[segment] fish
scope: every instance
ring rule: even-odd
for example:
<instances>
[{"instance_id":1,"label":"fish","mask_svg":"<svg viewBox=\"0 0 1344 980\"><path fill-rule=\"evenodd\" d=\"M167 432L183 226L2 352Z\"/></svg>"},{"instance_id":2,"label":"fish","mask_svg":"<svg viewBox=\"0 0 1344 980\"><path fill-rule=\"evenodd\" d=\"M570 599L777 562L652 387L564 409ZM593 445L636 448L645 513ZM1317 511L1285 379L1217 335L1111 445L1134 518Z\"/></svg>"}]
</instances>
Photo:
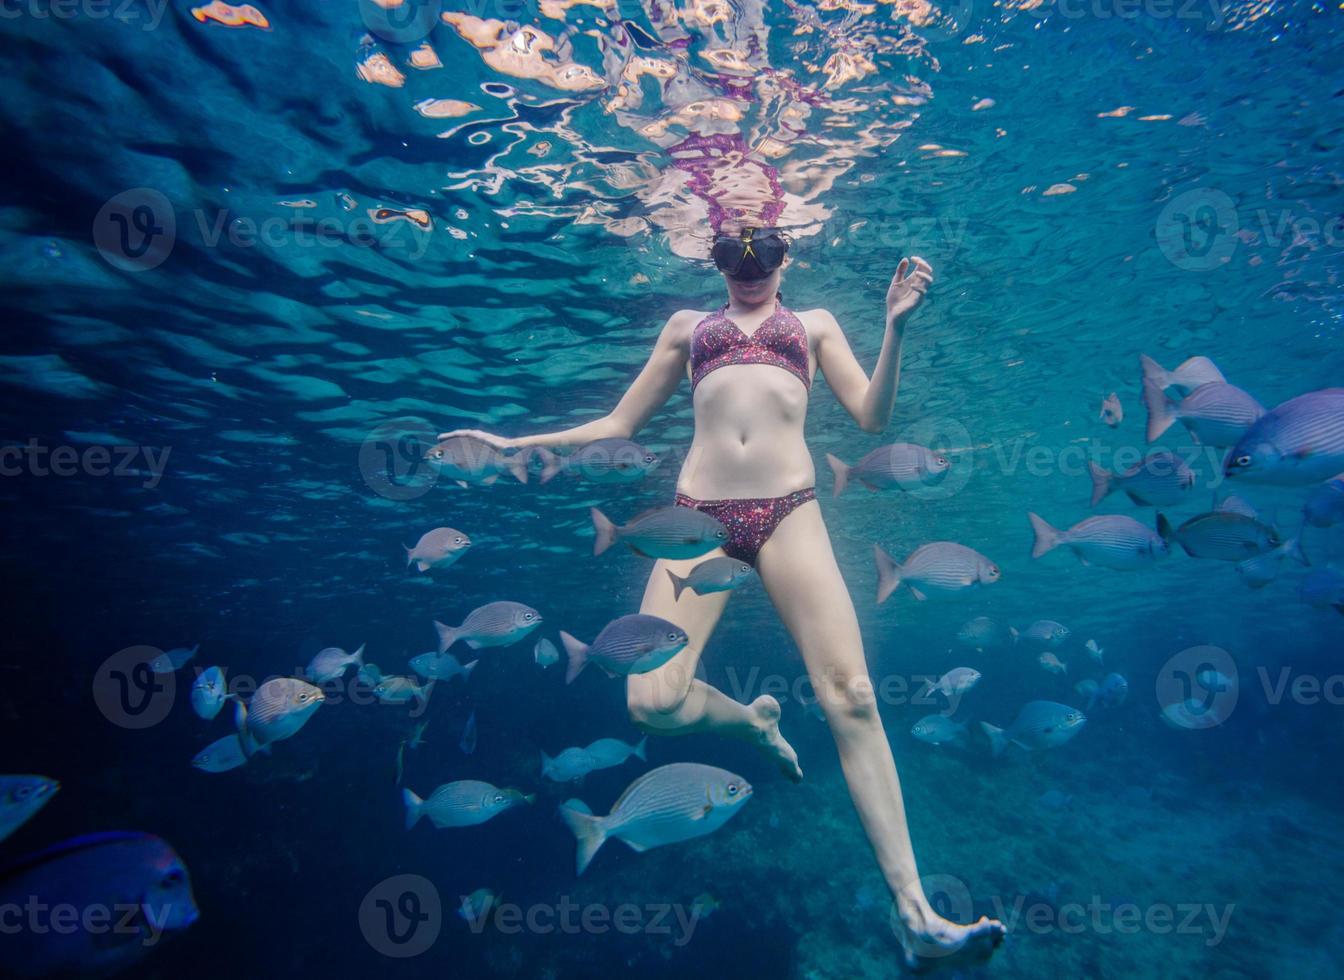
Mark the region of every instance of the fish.
<instances>
[{"instance_id":1,"label":"fish","mask_svg":"<svg viewBox=\"0 0 1344 980\"><path fill-rule=\"evenodd\" d=\"M674 600L679 600L684 589L690 587L698 596L733 590L749 580L756 572L751 565L736 558L720 556L700 562L684 577L678 576L668 568L667 573L674 587Z\"/></svg>"},{"instance_id":2,"label":"fish","mask_svg":"<svg viewBox=\"0 0 1344 980\"><path fill-rule=\"evenodd\" d=\"M1116 392L1112 392L1102 400L1099 416L1099 420L1113 428L1118 426L1122 423L1124 415L1121 402Z\"/></svg>"},{"instance_id":3,"label":"fish","mask_svg":"<svg viewBox=\"0 0 1344 980\"><path fill-rule=\"evenodd\" d=\"M0 775L0 842L5 840L37 814L54 796L61 789L58 780L39 775Z\"/></svg>"},{"instance_id":4,"label":"fish","mask_svg":"<svg viewBox=\"0 0 1344 980\"><path fill-rule=\"evenodd\" d=\"M590 513L595 529L594 555L601 555L618 542L623 542L635 553L645 557L680 560L697 558L728 542L728 531L718 520L703 512L689 507L671 506L654 508L643 512L621 526L616 525L597 508L591 508Z\"/></svg>"},{"instance_id":5,"label":"fish","mask_svg":"<svg viewBox=\"0 0 1344 980\"><path fill-rule=\"evenodd\" d=\"M521 640L542 624L543 619L538 611L522 603L511 601L494 601L474 609L458 627L450 627L438 621L433 622L439 636L439 652L444 654L455 642L464 641L474 650L510 645Z\"/></svg>"},{"instance_id":6,"label":"fish","mask_svg":"<svg viewBox=\"0 0 1344 980\"><path fill-rule=\"evenodd\" d=\"M221 773L241 767L247 763L248 758L238 734L233 733L216 740L196 754L191 763L193 767L207 773Z\"/></svg>"},{"instance_id":7,"label":"fish","mask_svg":"<svg viewBox=\"0 0 1344 980\"><path fill-rule=\"evenodd\" d=\"M657 455L639 444L625 438L607 438L594 441L576 449L568 455L561 456L544 449L535 450L542 464L540 483L545 484L561 473L567 473L595 483L605 485L633 483L648 475L658 466L660 460Z\"/></svg>"},{"instance_id":8,"label":"fish","mask_svg":"<svg viewBox=\"0 0 1344 980\"><path fill-rule=\"evenodd\" d=\"M477 735L476 716L474 710L470 715L465 725L459 744L460 750L465 754L469 755L474 753L477 743Z\"/></svg>"},{"instance_id":9,"label":"fish","mask_svg":"<svg viewBox=\"0 0 1344 980\"><path fill-rule=\"evenodd\" d=\"M437 443L424 453L424 459L440 473L463 487L470 485L492 485L505 473L512 474L520 483L527 484L530 452L526 450L507 456L492 445L470 436L454 436Z\"/></svg>"},{"instance_id":10,"label":"fish","mask_svg":"<svg viewBox=\"0 0 1344 980\"><path fill-rule=\"evenodd\" d=\"M972 668L966 667L960 667L950 670L935 681L929 679L919 697L924 698L935 692L939 693L950 699L957 697L971 690L980 681L982 676L980 672Z\"/></svg>"},{"instance_id":11,"label":"fish","mask_svg":"<svg viewBox=\"0 0 1344 980\"><path fill-rule=\"evenodd\" d=\"M684 630L669 621L646 614L631 614L612 620L598 635L591 645L583 643L563 630L559 635L568 656L566 683L570 685L589 662L595 663L610 675L643 674L663 666L690 642Z\"/></svg>"},{"instance_id":12,"label":"fish","mask_svg":"<svg viewBox=\"0 0 1344 980\"><path fill-rule=\"evenodd\" d=\"M956 639L964 645L982 652L988 648L1000 646L1003 642L1004 632L994 620L985 616L977 616L963 624L956 635Z\"/></svg>"},{"instance_id":13,"label":"fish","mask_svg":"<svg viewBox=\"0 0 1344 980\"><path fill-rule=\"evenodd\" d=\"M158 655L151 660L149 665L154 674L168 674L173 673L182 668L195 657L199 649L199 644L191 648L174 648Z\"/></svg>"},{"instance_id":14,"label":"fish","mask_svg":"<svg viewBox=\"0 0 1344 980\"><path fill-rule=\"evenodd\" d=\"M1058 649L1072 634L1072 630L1060 623L1049 620L1037 620L1021 632L1012 627L1008 628L1014 646L1024 641L1030 645L1043 648Z\"/></svg>"},{"instance_id":15,"label":"fish","mask_svg":"<svg viewBox=\"0 0 1344 980\"><path fill-rule=\"evenodd\" d=\"M1303 577L1299 585L1299 596L1302 601L1315 607L1332 607L1344 614L1344 575L1332 568L1325 567L1312 570Z\"/></svg>"},{"instance_id":16,"label":"fish","mask_svg":"<svg viewBox=\"0 0 1344 980\"><path fill-rule=\"evenodd\" d=\"M1127 679L1117 673L1111 673L1104 678L1100 685L1099 694L1100 702L1107 707L1118 707L1124 703L1128 695L1129 687Z\"/></svg>"},{"instance_id":17,"label":"fish","mask_svg":"<svg viewBox=\"0 0 1344 980\"><path fill-rule=\"evenodd\" d=\"M742 777L723 769L696 763L674 763L650 770L629 785L606 816L597 816L580 800L572 799L561 805L560 815L577 839L576 873L581 876L601 846L609 839L619 839L638 852L707 835L718 829L739 812L753 793L752 786Z\"/></svg>"},{"instance_id":18,"label":"fish","mask_svg":"<svg viewBox=\"0 0 1344 980\"><path fill-rule=\"evenodd\" d=\"M632 757L636 757L642 761L646 761L647 735L633 746L615 738L604 738L596 740L590 744L585 749L595 762L597 769L619 766Z\"/></svg>"},{"instance_id":19,"label":"fish","mask_svg":"<svg viewBox=\"0 0 1344 980\"><path fill-rule=\"evenodd\" d=\"M1007 731L981 721L981 728L990 740L992 752L995 757L1001 756L1009 744L1014 744L1030 751L1057 747L1072 739L1086 723L1086 717L1081 711L1063 704L1047 701L1033 701L1025 704Z\"/></svg>"},{"instance_id":20,"label":"fish","mask_svg":"<svg viewBox=\"0 0 1344 980\"><path fill-rule=\"evenodd\" d=\"M535 794L524 794L516 789L500 788L486 782L474 780L462 780L441 785L426 799L422 799L409 789L403 789L402 796L405 807L405 828L410 831L424 816L438 829L477 825L485 822L512 808L535 802Z\"/></svg>"},{"instance_id":21,"label":"fish","mask_svg":"<svg viewBox=\"0 0 1344 980\"><path fill-rule=\"evenodd\" d=\"M1245 391L1230 384L1212 383L1198 387L1179 402L1173 401L1154 385L1145 383L1143 398L1148 414L1146 437L1149 443L1156 441L1179 419L1196 443L1217 447L1231 446L1237 443L1252 425L1266 413L1264 407Z\"/></svg>"},{"instance_id":22,"label":"fish","mask_svg":"<svg viewBox=\"0 0 1344 980\"><path fill-rule=\"evenodd\" d=\"M362 682L370 686L375 686L383 679L383 674L380 668L376 664L366 663L360 667L357 673L357 679Z\"/></svg>"},{"instance_id":23,"label":"fish","mask_svg":"<svg viewBox=\"0 0 1344 980\"><path fill-rule=\"evenodd\" d=\"M498 901L499 893L492 889L485 887L477 889L470 894L462 896L457 915L469 923L473 929L479 930L492 909Z\"/></svg>"},{"instance_id":24,"label":"fish","mask_svg":"<svg viewBox=\"0 0 1344 980\"><path fill-rule=\"evenodd\" d=\"M1304 565L1310 564L1300 548L1300 538L1281 539L1277 530L1255 518L1231 511L1219 510L1196 515L1174 529L1163 514L1158 513L1158 531L1165 539L1176 541L1190 557L1239 562L1270 552L1278 551Z\"/></svg>"},{"instance_id":25,"label":"fish","mask_svg":"<svg viewBox=\"0 0 1344 980\"><path fill-rule=\"evenodd\" d=\"M413 678L397 675L391 675L382 677L372 691L382 704L404 704L416 700L422 702L427 701L432 691L435 681L431 680L422 685L417 685Z\"/></svg>"},{"instance_id":26,"label":"fish","mask_svg":"<svg viewBox=\"0 0 1344 980\"><path fill-rule=\"evenodd\" d=\"M951 745L965 749L969 744L969 736L966 724L953 721L945 715L933 714L920 719L912 726L911 733L914 738L927 744L938 746Z\"/></svg>"},{"instance_id":27,"label":"fish","mask_svg":"<svg viewBox=\"0 0 1344 980\"><path fill-rule=\"evenodd\" d=\"M224 673L220 667L213 666L201 672L193 683L190 694L191 704L196 714L204 720L213 720L222 709L225 702L235 696L228 693Z\"/></svg>"},{"instance_id":28,"label":"fish","mask_svg":"<svg viewBox=\"0 0 1344 980\"><path fill-rule=\"evenodd\" d=\"M149 954L165 936L186 930L200 918L187 868L173 848L163 839L146 833L112 832L77 837L19 859L0 871L0 908L14 910L46 908L54 918L45 928L0 928L0 960L5 977L109 976L128 969ZM100 922L103 928L59 928L54 917L58 909L76 912L76 922Z\"/></svg>"},{"instance_id":29,"label":"fish","mask_svg":"<svg viewBox=\"0 0 1344 980\"><path fill-rule=\"evenodd\" d=\"M1141 354L1140 359L1143 381L1154 384L1160 391L1170 388L1179 389L1183 394L1187 394L1204 385L1212 383L1226 383L1226 379L1211 359L1203 356L1194 356L1181 363L1175 370L1167 371L1151 358Z\"/></svg>"},{"instance_id":30,"label":"fish","mask_svg":"<svg viewBox=\"0 0 1344 980\"><path fill-rule=\"evenodd\" d=\"M1221 724L1218 714L1210 710L1211 703L1203 698L1193 697L1182 701L1176 701L1163 706L1160 712L1161 719L1170 727L1180 730L1201 730Z\"/></svg>"},{"instance_id":31,"label":"fish","mask_svg":"<svg viewBox=\"0 0 1344 980\"><path fill-rule=\"evenodd\" d=\"M1344 522L1344 472L1317 485L1308 495L1303 507L1303 518L1306 523L1318 528L1328 528Z\"/></svg>"},{"instance_id":32,"label":"fish","mask_svg":"<svg viewBox=\"0 0 1344 980\"><path fill-rule=\"evenodd\" d=\"M878 545L873 545L878 574L877 603L881 603L904 584L918 600L924 601L931 595L950 596L972 588L997 582L1000 577L1000 568L988 558L968 547L949 541L937 541L920 546L899 565Z\"/></svg>"},{"instance_id":33,"label":"fish","mask_svg":"<svg viewBox=\"0 0 1344 980\"><path fill-rule=\"evenodd\" d=\"M1096 565L1112 569L1131 570L1148 566L1169 555L1169 547L1163 535L1134 519L1124 515L1101 515L1088 518L1062 532L1034 513L1029 513L1028 517L1034 533L1032 559L1039 558L1060 546L1069 547L1084 565Z\"/></svg>"},{"instance_id":34,"label":"fish","mask_svg":"<svg viewBox=\"0 0 1344 980\"><path fill-rule=\"evenodd\" d=\"M1067 665L1061 661L1053 652L1047 651L1040 654L1038 661L1039 665L1049 673L1057 675L1063 675L1067 673Z\"/></svg>"},{"instance_id":35,"label":"fish","mask_svg":"<svg viewBox=\"0 0 1344 980\"><path fill-rule=\"evenodd\" d=\"M543 668L547 668L559 662L560 656L559 651L550 639L543 637L536 644L534 648L534 661Z\"/></svg>"},{"instance_id":36,"label":"fish","mask_svg":"<svg viewBox=\"0 0 1344 980\"><path fill-rule=\"evenodd\" d=\"M1085 711L1091 711L1096 705L1100 696L1100 683L1094 679L1084 679L1075 685L1074 690L1081 697L1086 698Z\"/></svg>"},{"instance_id":37,"label":"fish","mask_svg":"<svg viewBox=\"0 0 1344 980\"><path fill-rule=\"evenodd\" d=\"M421 573L433 569L445 569L451 566L463 556L472 545L470 538L465 534L452 528L440 527L430 530L421 536L414 547L402 546L406 552L407 568L414 564Z\"/></svg>"},{"instance_id":38,"label":"fish","mask_svg":"<svg viewBox=\"0 0 1344 980\"><path fill-rule=\"evenodd\" d=\"M429 719L425 719L418 722L414 725L405 742L406 746L413 750L417 749L424 744L424 740L423 735L429 723Z\"/></svg>"},{"instance_id":39,"label":"fish","mask_svg":"<svg viewBox=\"0 0 1344 980\"><path fill-rule=\"evenodd\" d=\"M1344 470L1344 388L1331 388L1311 392L1286 401L1267 413L1246 431L1229 452L1224 465L1226 477L1252 482L1294 486L1321 482Z\"/></svg>"},{"instance_id":40,"label":"fish","mask_svg":"<svg viewBox=\"0 0 1344 980\"><path fill-rule=\"evenodd\" d=\"M591 772L599 768L598 762L588 750L578 747L565 749L552 759L545 752L541 753L541 776L555 782L568 782L582 779Z\"/></svg>"},{"instance_id":41,"label":"fish","mask_svg":"<svg viewBox=\"0 0 1344 980\"><path fill-rule=\"evenodd\" d=\"M838 497L846 488L851 480L855 480L874 492L894 488L906 491L935 486L945 479L951 465L947 457L926 447L907 443L894 443L874 449L853 465L848 465L832 454L827 454L826 459L834 474L833 497Z\"/></svg>"},{"instance_id":42,"label":"fish","mask_svg":"<svg viewBox=\"0 0 1344 980\"><path fill-rule=\"evenodd\" d=\"M708 918L723 905L721 901L708 892L702 892L692 900L691 911L696 920L703 920Z\"/></svg>"},{"instance_id":43,"label":"fish","mask_svg":"<svg viewBox=\"0 0 1344 980\"><path fill-rule=\"evenodd\" d=\"M235 724L245 752L250 757L261 747L292 737L306 724L326 699L320 688L294 678L273 678L261 684L249 702L236 701Z\"/></svg>"},{"instance_id":44,"label":"fish","mask_svg":"<svg viewBox=\"0 0 1344 980\"><path fill-rule=\"evenodd\" d=\"M1118 490L1124 492L1133 502L1142 506L1170 506L1182 503L1195 483L1195 474L1180 456L1168 451L1158 451L1149 454L1142 460L1121 472L1110 472L1090 461L1088 465L1092 483L1091 506L1095 508L1105 497Z\"/></svg>"},{"instance_id":45,"label":"fish","mask_svg":"<svg viewBox=\"0 0 1344 980\"><path fill-rule=\"evenodd\" d=\"M473 660L464 665L453 654L430 651L410 659L409 665L419 676L428 680L442 680L447 681L459 676L466 682L479 663L479 660Z\"/></svg>"},{"instance_id":46,"label":"fish","mask_svg":"<svg viewBox=\"0 0 1344 980\"><path fill-rule=\"evenodd\" d=\"M343 648L331 647L319 651L310 661L305 671L305 678L313 684L322 684L341 678L349 666L362 667L365 645L361 644L354 653L347 653Z\"/></svg>"}]
</instances>

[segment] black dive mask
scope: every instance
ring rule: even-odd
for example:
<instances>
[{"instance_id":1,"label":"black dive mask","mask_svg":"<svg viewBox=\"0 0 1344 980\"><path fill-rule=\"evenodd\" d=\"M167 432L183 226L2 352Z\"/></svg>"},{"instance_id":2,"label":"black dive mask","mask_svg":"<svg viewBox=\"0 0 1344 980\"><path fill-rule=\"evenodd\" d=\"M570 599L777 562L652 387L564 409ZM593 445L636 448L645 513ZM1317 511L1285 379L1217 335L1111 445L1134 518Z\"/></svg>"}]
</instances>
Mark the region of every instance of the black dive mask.
<instances>
[{"instance_id":1,"label":"black dive mask","mask_svg":"<svg viewBox=\"0 0 1344 980\"><path fill-rule=\"evenodd\" d=\"M716 266L724 273L733 278L743 280L757 280L764 279L781 266L789 244L777 230L769 229L744 228L739 237L724 235L716 236L711 253Z\"/></svg>"}]
</instances>

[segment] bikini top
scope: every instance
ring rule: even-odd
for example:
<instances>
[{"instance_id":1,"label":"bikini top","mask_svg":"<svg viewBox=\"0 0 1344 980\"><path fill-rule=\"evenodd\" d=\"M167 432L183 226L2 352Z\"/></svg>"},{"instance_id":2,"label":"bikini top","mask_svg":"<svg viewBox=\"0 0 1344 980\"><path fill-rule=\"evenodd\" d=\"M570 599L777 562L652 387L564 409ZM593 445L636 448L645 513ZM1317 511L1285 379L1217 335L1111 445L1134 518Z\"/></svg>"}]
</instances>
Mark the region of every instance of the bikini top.
<instances>
[{"instance_id":1,"label":"bikini top","mask_svg":"<svg viewBox=\"0 0 1344 980\"><path fill-rule=\"evenodd\" d=\"M809 347L805 327L793 312L783 307L777 298L774 312L749 337L726 314L727 304L707 316L694 328L690 345L691 384L693 390L706 375L720 367L737 364L770 364L784 369L794 375L810 390L810 370Z\"/></svg>"}]
</instances>

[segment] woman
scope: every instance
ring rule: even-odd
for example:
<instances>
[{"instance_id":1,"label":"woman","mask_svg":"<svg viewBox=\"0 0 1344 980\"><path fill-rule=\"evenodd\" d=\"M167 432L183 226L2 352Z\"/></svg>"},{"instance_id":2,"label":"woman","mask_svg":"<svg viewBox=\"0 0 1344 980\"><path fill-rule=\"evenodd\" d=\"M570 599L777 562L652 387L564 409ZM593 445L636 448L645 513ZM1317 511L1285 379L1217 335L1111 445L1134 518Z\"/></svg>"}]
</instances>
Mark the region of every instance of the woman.
<instances>
[{"instance_id":1,"label":"woman","mask_svg":"<svg viewBox=\"0 0 1344 980\"><path fill-rule=\"evenodd\" d=\"M823 308L795 313L783 307L778 288L787 242L777 231L750 229L715 239L713 256L727 286L728 302L716 312L678 311L666 323L644 368L610 415L565 431L510 439L473 429L444 434L475 436L499 448L580 446L607 437L633 438L690 372L696 433L677 483L677 504L709 511L730 531L725 547L694 560L655 562L639 611L667 619L684 628L691 641L672 661L657 670L627 678L630 716L646 731L666 735L713 731L755 741L794 781L803 778L796 754L779 732L780 705L766 694L745 706L695 677L695 668L731 593L697 594L689 588L676 597L669 571L681 577L706 558L725 553L754 563L769 597L800 649L833 735L853 802L896 903L908 965L917 970L986 959L1005 935L1001 923L984 918L969 927L951 922L935 913L920 884L893 757L879 716L854 607L834 558L815 493L815 471L802 431L814 370L819 368L836 397L865 432L880 433L889 423L897 393L903 331L932 281L932 269L922 258L902 259L887 291L885 336L872 379L866 377L835 318Z\"/></svg>"}]
</instances>

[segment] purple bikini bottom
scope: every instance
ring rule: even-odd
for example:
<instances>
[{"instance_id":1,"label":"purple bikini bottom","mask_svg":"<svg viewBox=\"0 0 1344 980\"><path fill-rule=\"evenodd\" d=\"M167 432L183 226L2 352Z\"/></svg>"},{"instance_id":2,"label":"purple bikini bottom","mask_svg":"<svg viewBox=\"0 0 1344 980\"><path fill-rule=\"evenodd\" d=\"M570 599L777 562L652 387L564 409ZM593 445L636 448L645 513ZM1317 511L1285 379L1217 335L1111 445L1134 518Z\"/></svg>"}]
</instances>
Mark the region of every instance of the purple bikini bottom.
<instances>
[{"instance_id":1,"label":"purple bikini bottom","mask_svg":"<svg viewBox=\"0 0 1344 980\"><path fill-rule=\"evenodd\" d=\"M745 498L714 500L697 500L682 493L676 493L675 504L701 511L715 518L727 529L729 536L723 548L727 555L755 565L759 550L782 521L797 507L816 498L815 488L806 488L781 497L769 498Z\"/></svg>"}]
</instances>

